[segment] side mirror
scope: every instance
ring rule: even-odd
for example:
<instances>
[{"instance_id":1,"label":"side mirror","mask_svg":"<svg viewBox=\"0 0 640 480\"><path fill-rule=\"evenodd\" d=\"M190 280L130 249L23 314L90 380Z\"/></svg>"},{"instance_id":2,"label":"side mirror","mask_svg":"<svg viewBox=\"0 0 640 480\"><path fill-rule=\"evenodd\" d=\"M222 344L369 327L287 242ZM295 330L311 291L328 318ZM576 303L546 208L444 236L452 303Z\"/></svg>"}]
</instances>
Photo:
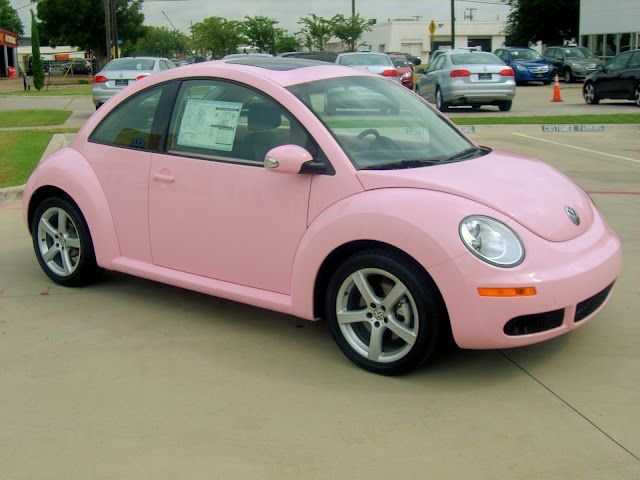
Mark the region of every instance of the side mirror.
<instances>
[{"instance_id":1,"label":"side mirror","mask_svg":"<svg viewBox=\"0 0 640 480\"><path fill-rule=\"evenodd\" d=\"M283 173L296 174L301 173L304 164L313 160L312 155L305 149L296 145L290 144L276 147L270 150L266 155L264 161L264 165L267 170L278 173Z\"/></svg>"}]
</instances>

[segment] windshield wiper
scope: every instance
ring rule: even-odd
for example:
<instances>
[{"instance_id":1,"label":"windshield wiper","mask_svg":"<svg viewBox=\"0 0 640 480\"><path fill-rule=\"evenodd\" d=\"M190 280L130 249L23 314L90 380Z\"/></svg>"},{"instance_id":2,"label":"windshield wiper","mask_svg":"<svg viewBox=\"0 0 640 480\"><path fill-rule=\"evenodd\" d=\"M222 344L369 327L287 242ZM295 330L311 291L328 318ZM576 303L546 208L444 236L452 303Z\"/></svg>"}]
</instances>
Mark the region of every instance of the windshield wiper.
<instances>
[{"instance_id":1,"label":"windshield wiper","mask_svg":"<svg viewBox=\"0 0 640 480\"><path fill-rule=\"evenodd\" d=\"M426 166L436 165L440 163L440 161L426 160L402 160L402 161L378 165L373 165L361 168L360 170L384 170L399 169L414 168Z\"/></svg>"},{"instance_id":2,"label":"windshield wiper","mask_svg":"<svg viewBox=\"0 0 640 480\"><path fill-rule=\"evenodd\" d=\"M471 158L477 156L484 155L490 152L490 149L483 147L472 147L461 151L448 157L443 158L441 161L443 163L450 162L455 160L459 160Z\"/></svg>"}]
</instances>

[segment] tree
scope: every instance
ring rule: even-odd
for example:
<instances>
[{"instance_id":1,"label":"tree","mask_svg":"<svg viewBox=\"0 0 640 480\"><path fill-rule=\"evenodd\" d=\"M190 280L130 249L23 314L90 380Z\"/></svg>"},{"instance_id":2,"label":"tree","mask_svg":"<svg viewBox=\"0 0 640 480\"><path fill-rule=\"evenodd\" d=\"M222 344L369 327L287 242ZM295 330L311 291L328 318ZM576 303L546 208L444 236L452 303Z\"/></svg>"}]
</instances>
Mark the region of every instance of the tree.
<instances>
[{"instance_id":1,"label":"tree","mask_svg":"<svg viewBox=\"0 0 640 480\"><path fill-rule=\"evenodd\" d=\"M279 31L276 40L276 52L279 53L297 51L300 45L300 41L293 35L289 34L285 31Z\"/></svg>"},{"instance_id":2,"label":"tree","mask_svg":"<svg viewBox=\"0 0 640 480\"><path fill-rule=\"evenodd\" d=\"M24 35L23 26L21 21L16 10L12 7L8 0L0 0L0 27L11 31L19 35Z\"/></svg>"},{"instance_id":3,"label":"tree","mask_svg":"<svg viewBox=\"0 0 640 480\"><path fill-rule=\"evenodd\" d=\"M44 85L44 74L43 63L40 54L40 48L38 30L38 26L33 11L31 11L31 33L32 55L33 86L39 91Z\"/></svg>"},{"instance_id":4,"label":"tree","mask_svg":"<svg viewBox=\"0 0 640 480\"><path fill-rule=\"evenodd\" d=\"M505 0L512 8L508 18L506 31L507 39L507 44L524 46L540 41L545 44L562 44L563 40L577 38L579 29L579 0Z\"/></svg>"},{"instance_id":5,"label":"tree","mask_svg":"<svg viewBox=\"0 0 640 480\"><path fill-rule=\"evenodd\" d=\"M304 25L299 33L302 35L304 44L311 49L324 50L327 42L331 37L333 28L330 20L316 15L317 14L310 14L306 17L300 17L298 24Z\"/></svg>"},{"instance_id":6,"label":"tree","mask_svg":"<svg viewBox=\"0 0 640 480\"><path fill-rule=\"evenodd\" d=\"M221 17L209 17L191 26L194 47L201 52L209 55L215 58L219 58L227 54L236 52L239 44L243 43L242 26L241 22L231 20L227 20Z\"/></svg>"},{"instance_id":7,"label":"tree","mask_svg":"<svg viewBox=\"0 0 640 480\"><path fill-rule=\"evenodd\" d=\"M37 15L40 20L41 31L49 41L51 46L64 45L69 45L93 51L101 62L107 56L104 10L103 0L39 0L37 7ZM144 19L141 0L114 0L116 4L116 15L119 38L132 44L143 34L142 26Z\"/></svg>"},{"instance_id":8,"label":"tree","mask_svg":"<svg viewBox=\"0 0 640 480\"><path fill-rule=\"evenodd\" d=\"M130 46L128 45L124 49L127 55L137 55L166 57L173 57L186 55L189 51L189 38L181 32L175 31L171 31L165 27L143 26L143 35L138 39L136 43Z\"/></svg>"},{"instance_id":9,"label":"tree","mask_svg":"<svg viewBox=\"0 0 640 480\"><path fill-rule=\"evenodd\" d=\"M246 38L248 43L257 48L260 52L276 53L276 40L281 30L275 27L279 22L275 19L263 16L245 16L245 19L242 23L242 29L243 33Z\"/></svg>"},{"instance_id":10,"label":"tree","mask_svg":"<svg viewBox=\"0 0 640 480\"><path fill-rule=\"evenodd\" d=\"M347 50L351 51L355 51L364 32L372 29L373 22L370 20L366 20L358 14L347 17L341 14L337 14L330 21L332 28L332 34L342 41Z\"/></svg>"}]
</instances>

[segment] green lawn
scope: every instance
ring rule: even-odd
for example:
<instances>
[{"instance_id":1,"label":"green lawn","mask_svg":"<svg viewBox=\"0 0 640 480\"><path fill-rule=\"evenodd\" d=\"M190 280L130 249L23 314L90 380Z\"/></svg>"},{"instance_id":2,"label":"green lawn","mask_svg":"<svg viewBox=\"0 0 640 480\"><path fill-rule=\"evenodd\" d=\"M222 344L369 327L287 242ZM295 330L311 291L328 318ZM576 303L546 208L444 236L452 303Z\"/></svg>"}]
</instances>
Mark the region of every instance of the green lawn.
<instances>
[{"instance_id":1,"label":"green lawn","mask_svg":"<svg viewBox=\"0 0 640 480\"><path fill-rule=\"evenodd\" d=\"M640 113L638 114L604 114L582 115L542 116L516 116L512 117L506 116L484 117L452 117L451 120L458 125L478 125L501 124L636 124L640 123Z\"/></svg>"},{"instance_id":2,"label":"green lawn","mask_svg":"<svg viewBox=\"0 0 640 480\"><path fill-rule=\"evenodd\" d=\"M62 125L73 112L66 110L14 110L12 111L4 111L0 112L0 127L15 127Z\"/></svg>"},{"instance_id":3,"label":"green lawn","mask_svg":"<svg viewBox=\"0 0 640 480\"><path fill-rule=\"evenodd\" d=\"M27 92L23 90L0 92L0 95L10 95L33 96L51 96L84 95L91 95L92 86L89 84L87 85L79 85L59 86L51 87L48 89L43 88L43 89L39 91L34 88Z\"/></svg>"},{"instance_id":4,"label":"green lawn","mask_svg":"<svg viewBox=\"0 0 640 480\"><path fill-rule=\"evenodd\" d=\"M53 134L49 131L29 130L20 130L0 135L0 188L24 184L30 174L37 164L41 157Z\"/></svg>"}]
</instances>

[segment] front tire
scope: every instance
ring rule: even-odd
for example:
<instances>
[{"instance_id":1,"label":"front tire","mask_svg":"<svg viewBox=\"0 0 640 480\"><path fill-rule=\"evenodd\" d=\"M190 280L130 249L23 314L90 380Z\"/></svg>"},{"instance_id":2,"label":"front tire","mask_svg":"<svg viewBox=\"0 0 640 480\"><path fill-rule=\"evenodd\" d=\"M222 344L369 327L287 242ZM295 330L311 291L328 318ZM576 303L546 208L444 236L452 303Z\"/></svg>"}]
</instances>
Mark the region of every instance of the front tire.
<instances>
[{"instance_id":1,"label":"front tire","mask_svg":"<svg viewBox=\"0 0 640 480\"><path fill-rule=\"evenodd\" d=\"M595 105L599 103L600 99L596 92L595 86L593 82L589 82L584 85L583 91L583 97L586 103L590 105Z\"/></svg>"},{"instance_id":2,"label":"front tire","mask_svg":"<svg viewBox=\"0 0 640 480\"><path fill-rule=\"evenodd\" d=\"M564 71L564 75L563 73L565 83L567 83L569 84L574 82L574 76L572 71L570 68L566 68Z\"/></svg>"},{"instance_id":3,"label":"front tire","mask_svg":"<svg viewBox=\"0 0 640 480\"><path fill-rule=\"evenodd\" d=\"M102 271L97 265L91 236L86 222L79 209L71 202L65 198L59 197L52 197L43 201L35 210L31 230L34 250L38 261L42 269L55 283L69 287L81 286L89 284L96 280Z\"/></svg>"},{"instance_id":4,"label":"front tire","mask_svg":"<svg viewBox=\"0 0 640 480\"><path fill-rule=\"evenodd\" d=\"M634 97L635 103L639 108L640 106L640 84L639 84L635 86L634 93Z\"/></svg>"},{"instance_id":5,"label":"front tire","mask_svg":"<svg viewBox=\"0 0 640 480\"><path fill-rule=\"evenodd\" d=\"M372 250L356 254L348 258L336 271L331 278L327 289L325 310L332 335L344 355L357 365L371 372L387 375L395 375L407 372L417 367L434 355L443 337L443 315L435 287L415 264L395 252L384 250Z\"/></svg>"}]
</instances>

